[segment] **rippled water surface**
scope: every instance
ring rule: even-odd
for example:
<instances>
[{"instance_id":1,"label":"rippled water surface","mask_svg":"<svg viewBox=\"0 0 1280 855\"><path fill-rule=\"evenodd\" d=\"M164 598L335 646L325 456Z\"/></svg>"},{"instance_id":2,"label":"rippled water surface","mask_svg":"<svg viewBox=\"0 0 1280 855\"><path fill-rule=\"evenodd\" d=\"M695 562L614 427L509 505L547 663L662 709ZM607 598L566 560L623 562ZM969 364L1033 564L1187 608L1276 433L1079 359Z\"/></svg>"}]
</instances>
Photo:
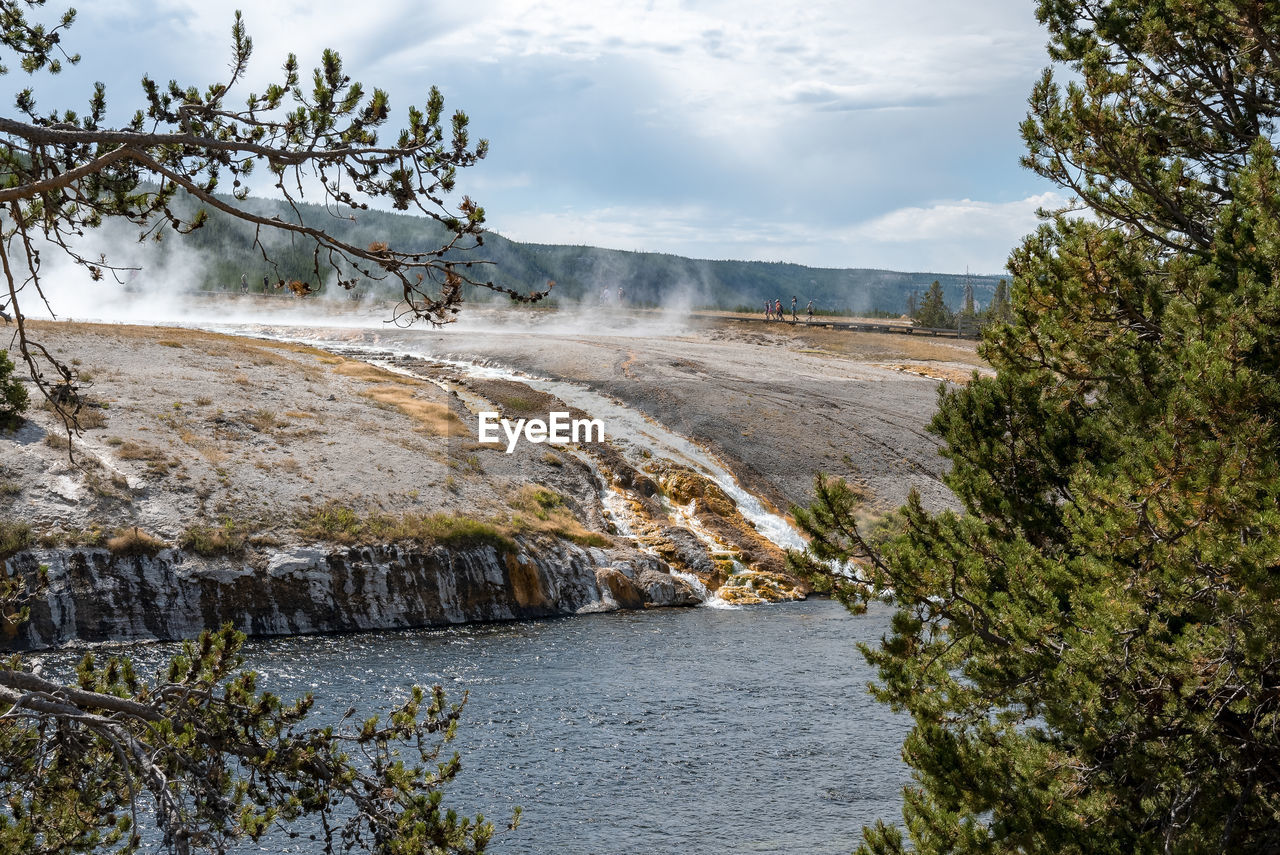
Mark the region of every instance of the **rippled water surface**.
<instances>
[{"instance_id":1,"label":"rippled water surface","mask_svg":"<svg viewBox=\"0 0 1280 855\"><path fill-rule=\"evenodd\" d=\"M854 645L887 633L889 612L882 607L856 618L829 600L738 609L673 609L446 629L256 641L246 648L251 667L263 673L262 686L285 696L314 691L320 716L335 717L354 704L362 713L388 706L414 683L441 683L453 695L470 692L457 745L464 771L446 795L446 805L501 821L519 804L525 811L519 830L501 837L492 851L516 853L638 853L847 852L856 846L862 824L900 817L900 790L907 776L898 754L908 721L872 701L864 688L873 675ZM152 661L172 646L151 645L132 652Z\"/></svg>"}]
</instances>

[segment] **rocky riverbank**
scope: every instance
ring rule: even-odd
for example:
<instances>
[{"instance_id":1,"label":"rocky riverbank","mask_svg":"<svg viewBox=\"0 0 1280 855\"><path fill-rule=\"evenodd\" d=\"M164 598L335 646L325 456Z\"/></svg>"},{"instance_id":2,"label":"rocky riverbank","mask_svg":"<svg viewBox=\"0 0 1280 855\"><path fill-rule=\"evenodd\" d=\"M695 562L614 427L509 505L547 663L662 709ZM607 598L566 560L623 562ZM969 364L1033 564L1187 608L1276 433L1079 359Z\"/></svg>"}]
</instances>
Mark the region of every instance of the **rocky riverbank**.
<instances>
[{"instance_id":1,"label":"rocky riverbank","mask_svg":"<svg viewBox=\"0 0 1280 855\"><path fill-rule=\"evenodd\" d=\"M931 410L935 383L885 363L888 358L928 358L952 373L975 361L964 348L898 354L878 337L864 350L844 346L857 340L742 334L716 327L697 330L612 329L599 334L495 329L450 332L247 327L262 339L176 328L57 323L36 325L36 336L78 371L81 433L70 437L50 410L35 408L20 429L0 435L0 560L36 592L27 627L9 635L8 645L28 648L76 642L185 637L228 621L252 635L381 629L698 603L748 603L804 597L805 585L787 574L784 549L804 545L782 516L789 501L802 501L815 468L846 474L882 502L915 485L931 505L949 502L929 440L918 431ZM513 451L476 441L481 409L521 418L561 410L603 418L608 440L580 448L521 443ZM790 380L771 382L780 366Z\"/></svg>"},{"instance_id":2,"label":"rocky riverbank","mask_svg":"<svg viewBox=\"0 0 1280 855\"><path fill-rule=\"evenodd\" d=\"M30 550L11 557L7 567L37 593L29 600L30 620L8 628L7 644L14 649L42 649L77 642L172 640L192 637L204 629L229 623L252 637L421 627L487 621L539 618L648 607L697 605L701 600L688 581L672 576L662 560L627 550L610 550L545 539L519 539L511 550L488 544L452 548L410 549L393 545L339 549L300 547L275 552L263 567L226 559L210 560L179 549L164 549L153 555L115 555L106 549Z\"/></svg>"}]
</instances>

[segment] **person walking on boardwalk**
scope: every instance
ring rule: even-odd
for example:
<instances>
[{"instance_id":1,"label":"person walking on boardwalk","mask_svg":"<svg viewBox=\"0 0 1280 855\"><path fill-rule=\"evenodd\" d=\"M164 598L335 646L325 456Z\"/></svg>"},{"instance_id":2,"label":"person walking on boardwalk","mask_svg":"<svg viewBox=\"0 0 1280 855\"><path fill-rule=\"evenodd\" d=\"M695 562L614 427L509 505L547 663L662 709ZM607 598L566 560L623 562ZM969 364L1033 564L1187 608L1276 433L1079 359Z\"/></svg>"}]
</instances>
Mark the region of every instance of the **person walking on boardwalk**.
<instances>
[{"instance_id":1,"label":"person walking on boardwalk","mask_svg":"<svg viewBox=\"0 0 1280 855\"><path fill-rule=\"evenodd\" d=\"M807 308L807 323L812 323L814 312L814 302L812 299L808 301Z\"/></svg>"},{"instance_id":2,"label":"person walking on boardwalk","mask_svg":"<svg viewBox=\"0 0 1280 855\"><path fill-rule=\"evenodd\" d=\"M791 301L791 312L792 322L794 323L798 321L797 312L797 298L794 294Z\"/></svg>"},{"instance_id":3,"label":"person walking on boardwalk","mask_svg":"<svg viewBox=\"0 0 1280 855\"><path fill-rule=\"evenodd\" d=\"M247 279L247 274L242 273L241 282L241 294L247 294L249 289Z\"/></svg>"}]
</instances>

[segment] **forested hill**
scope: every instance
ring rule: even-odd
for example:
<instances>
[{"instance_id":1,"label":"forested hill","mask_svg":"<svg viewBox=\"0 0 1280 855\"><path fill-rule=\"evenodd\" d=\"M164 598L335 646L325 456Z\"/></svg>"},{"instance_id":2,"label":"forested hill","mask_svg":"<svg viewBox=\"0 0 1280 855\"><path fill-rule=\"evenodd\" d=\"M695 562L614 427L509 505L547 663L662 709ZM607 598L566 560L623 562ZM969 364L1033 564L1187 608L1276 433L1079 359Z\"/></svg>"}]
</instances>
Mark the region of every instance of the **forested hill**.
<instances>
[{"instance_id":1,"label":"forested hill","mask_svg":"<svg viewBox=\"0 0 1280 855\"><path fill-rule=\"evenodd\" d=\"M935 278L941 282L949 306L959 308L963 297L965 274L913 273L871 269L815 268L780 262L699 260L668 254L612 250L586 246L519 243L492 232L485 235L485 246L473 255L496 263L483 277L519 290L537 290L554 280L554 301L599 301L604 290L615 296L619 287L633 304L673 304L727 308L762 306L765 299L781 299L788 307L794 294L803 308L811 298L820 310L903 312L910 292L924 292ZM205 275L199 286L207 291L237 288L244 273L255 291L261 289L264 273L276 278L253 245L253 227L211 211L210 221L183 241L206 252ZM340 219L318 206L304 206L305 220L359 246L380 240L402 249L437 247L443 242L444 230L434 222L418 216L374 211L361 212L357 222ZM271 244L281 277L312 281L311 248L302 240L292 246L275 238ZM999 276L969 276L979 308L989 303ZM267 216L284 215L282 202L252 198L242 205ZM361 287L376 296L379 284L371 283Z\"/></svg>"}]
</instances>

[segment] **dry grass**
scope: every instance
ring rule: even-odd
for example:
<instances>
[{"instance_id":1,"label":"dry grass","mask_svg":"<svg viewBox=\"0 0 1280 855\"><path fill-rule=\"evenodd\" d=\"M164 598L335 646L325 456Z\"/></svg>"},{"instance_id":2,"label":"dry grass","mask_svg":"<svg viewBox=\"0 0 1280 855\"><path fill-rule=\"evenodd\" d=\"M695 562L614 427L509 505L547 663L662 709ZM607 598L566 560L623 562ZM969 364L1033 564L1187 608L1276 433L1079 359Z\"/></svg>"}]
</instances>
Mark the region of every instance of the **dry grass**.
<instances>
[{"instance_id":1,"label":"dry grass","mask_svg":"<svg viewBox=\"0 0 1280 855\"><path fill-rule=\"evenodd\" d=\"M106 547L113 555L122 556L153 556L168 546L162 541L135 526L124 530L107 540Z\"/></svg>"},{"instance_id":2,"label":"dry grass","mask_svg":"<svg viewBox=\"0 0 1280 855\"><path fill-rule=\"evenodd\" d=\"M91 403L89 405L82 407L80 411L76 416L77 423L81 429L86 430L99 429L105 427L107 420L103 408L99 405Z\"/></svg>"},{"instance_id":3,"label":"dry grass","mask_svg":"<svg viewBox=\"0 0 1280 855\"><path fill-rule=\"evenodd\" d=\"M878 366L927 378L941 380L960 385L966 385L972 378L974 370L964 370L950 366L914 362L912 363L880 363Z\"/></svg>"},{"instance_id":4,"label":"dry grass","mask_svg":"<svg viewBox=\"0 0 1280 855\"><path fill-rule=\"evenodd\" d=\"M182 461L175 457L170 456L166 450L127 440L118 445L115 453L119 459L145 462L148 474L159 476L167 475L171 469L181 465Z\"/></svg>"},{"instance_id":5,"label":"dry grass","mask_svg":"<svg viewBox=\"0 0 1280 855\"><path fill-rule=\"evenodd\" d=\"M205 557L228 556L235 556L243 553L249 538L244 527L227 518L220 527L199 524L190 526L179 539L178 545L182 548Z\"/></svg>"},{"instance_id":6,"label":"dry grass","mask_svg":"<svg viewBox=\"0 0 1280 855\"><path fill-rule=\"evenodd\" d=\"M0 518L0 560L5 559L16 553L27 549L33 542L32 532L30 526L24 522Z\"/></svg>"},{"instance_id":7,"label":"dry grass","mask_svg":"<svg viewBox=\"0 0 1280 855\"><path fill-rule=\"evenodd\" d=\"M842 331L809 328L798 330L796 336L797 344L807 345L823 354L869 361L898 361L955 362L979 367L987 365L977 354L977 342L972 340L943 339L914 335Z\"/></svg>"},{"instance_id":8,"label":"dry grass","mask_svg":"<svg viewBox=\"0 0 1280 855\"><path fill-rule=\"evenodd\" d=\"M167 454L163 450L147 445L140 444L130 440L122 441L117 447L116 454L121 460L141 460L148 461L167 458Z\"/></svg>"},{"instance_id":9,"label":"dry grass","mask_svg":"<svg viewBox=\"0 0 1280 855\"><path fill-rule=\"evenodd\" d=\"M508 501L514 512L506 523L512 532L544 534L569 539L580 545L606 547L611 545L611 541L604 535L587 529L576 517L562 495L551 489L537 485L527 484L521 486Z\"/></svg>"},{"instance_id":10,"label":"dry grass","mask_svg":"<svg viewBox=\"0 0 1280 855\"><path fill-rule=\"evenodd\" d=\"M198 435L189 429L183 429L178 432L180 440L196 451L212 464L217 465L223 462L227 457L227 453L218 447L215 440Z\"/></svg>"},{"instance_id":11,"label":"dry grass","mask_svg":"<svg viewBox=\"0 0 1280 855\"><path fill-rule=\"evenodd\" d=\"M375 386L361 392L361 395L380 405L392 407L419 423L420 427L437 436L447 436L462 429L463 425L460 420L449 408L447 404L429 401L416 397L416 389L409 386L388 384Z\"/></svg>"},{"instance_id":12,"label":"dry grass","mask_svg":"<svg viewBox=\"0 0 1280 855\"><path fill-rule=\"evenodd\" d=\"M391 383L414 387L423 386L422 382L361 361L342 358L338 363L328 363L325 359L320 360L333 366L333 371L337 374L370 383Z\"/></svg>"},{"instance_id":13,"label":"dry grass","mask_svg":"<svg viewBox=\"0 0 1280 855\"><path fill-rule=\"evenodd\" d=\"M425 514L408 513L397 515L375 512L363 514L347 506L331 501L300 516L296 522L297 533L304 538L347 545L404 542L420 545L465 546L490 545L504 552L516 552L516 545L502 528L494 524L456 515L443 513Z\"/></svg>"},{"instance_id":14,"label":"dry grass","mask_svg":"<svg viewBox=\"0 0 1280 855\"><path fill-rule=\"evenodd\" d=\"M49 432L45 436L43 441L45 445L56 450L64 451L70 449L70 443L65 434Z\"/></svg>"},{"instance_id":15,"label":"dry grass","mask_svg":"<svg viewBox=\"0 0 1280 855\"><path fill-rule=\"evenodd\" d=\"M104 412L108 407L108 405L81 395L79 411L75 415L76 423L80 429L87 430L100 428L106 426L106 416ZM40 409L55 414L59 411L47 399L40 402Z\"/></svg>"},{"instance_id":16,"label":"dry grass","mask_svg":"<svg viewBox=\"0 0 1280 855\"><path fill-rule=\"evenodd\" d=\"M266 409L256 409L245 416L245 421L258 431L263 432L270 432L288 426L288 422L282 419L273 412Z\"/></svg>"}]
</instances>

